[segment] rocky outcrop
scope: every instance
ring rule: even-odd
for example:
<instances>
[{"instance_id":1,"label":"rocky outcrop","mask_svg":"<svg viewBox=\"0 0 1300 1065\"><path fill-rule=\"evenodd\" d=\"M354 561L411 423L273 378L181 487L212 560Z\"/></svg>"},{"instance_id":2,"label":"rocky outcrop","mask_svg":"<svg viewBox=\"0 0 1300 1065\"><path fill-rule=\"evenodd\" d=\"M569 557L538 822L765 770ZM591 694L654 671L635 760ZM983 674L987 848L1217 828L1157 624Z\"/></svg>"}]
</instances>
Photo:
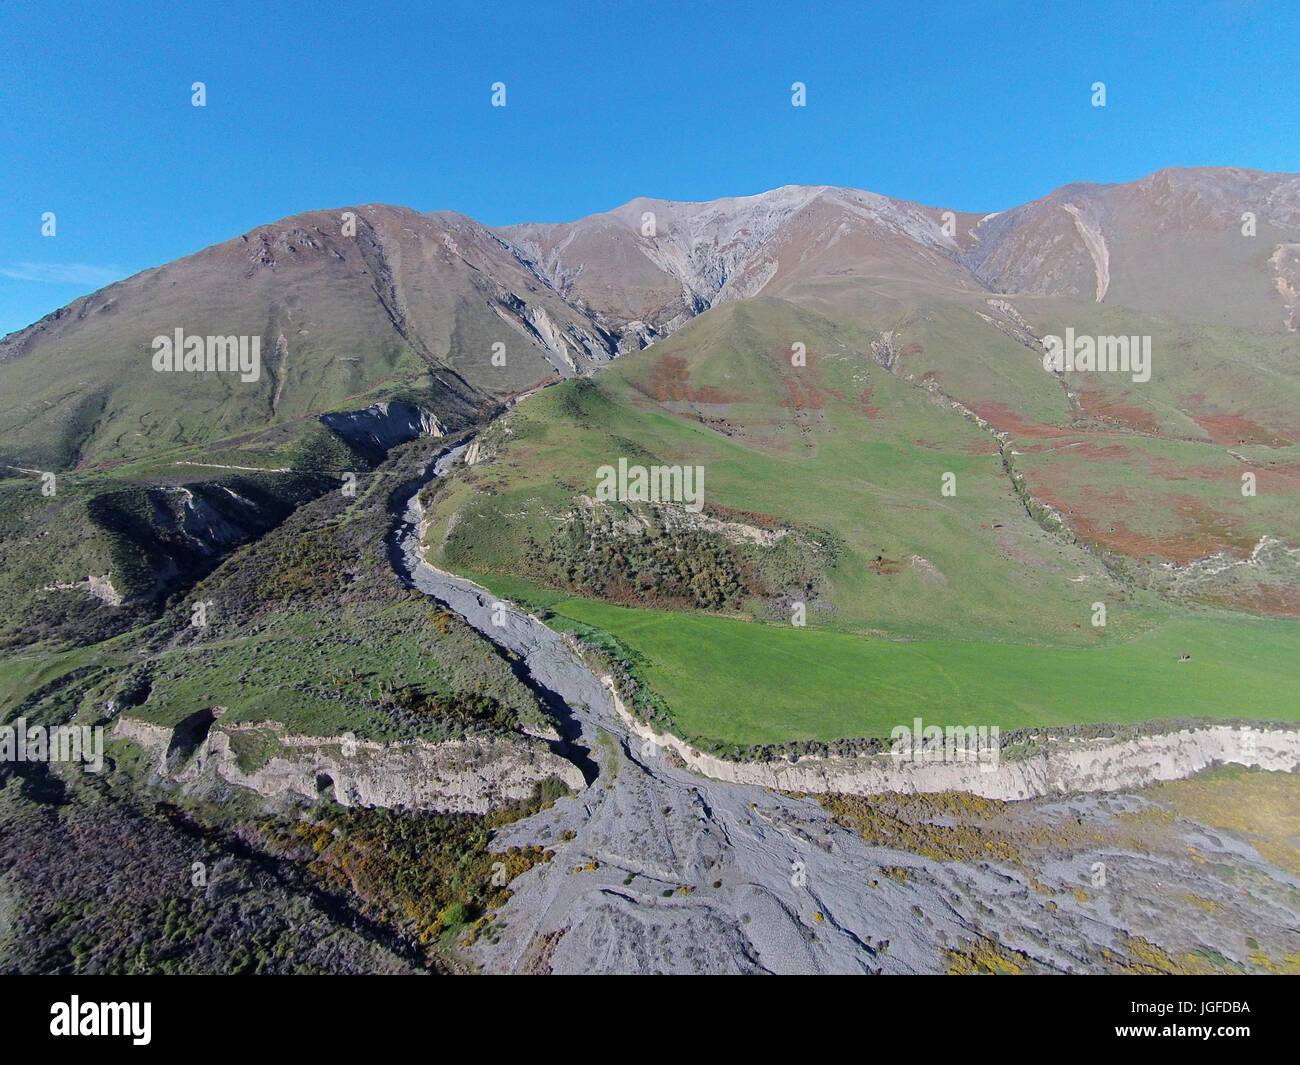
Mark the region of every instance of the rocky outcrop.
<instances>
[{"instance_id":1,"label":"rocky outcrop","mask_svg":"<svg viewBox=\"0 0 1300 1065\"><path fill-rule=\"evenodd\" d=\"M1084 212L1076 204L1066 203L1061 206L1072 216L1079 236L1093 261L1096 278L1095 302L1102 302L1110 285L1109 249L1099 227L1085 216Z\"/></svg>"},{"instance_id":2,"label":"rocky outcrop","mask_svg":"<svg viewBox=\"0 0 1300 1065\"><path fill-rule=\"evenodd\" d=\"M442 437L444 432L435 415L413 404L405 402L379 402L358 411L328 413L320 416L320 421L345 439L348 443L370 450L384 452L395 446L425 436Z\"/></svg>"},{"instance_id":3,"label":"rocky outcrop","mask_svg":"<svg viewBox=\"0 0 1300 1065\"><path fill-rule=\"evenodd\" d=\"M57 583L45 587L44 591L67 590L83 590L90 597L95 598L114 606L121 605L123 598L112 583L111 574L106 574L102 576L89 575L82 581Z\"/></svg>"},{"instance_id":4,"label":"rocky outcrop","mask_svg":"<svg viewBox=\"0 0 1300 1065\"><path fill-rule=\"evenodd\" d=\"M790 534L790 530L782 528L766 528L742 522L722 520L691 510L683 504L671 502L645 504L666 529L671 531L704 532L718 535L730 543L738 545L751 544L770 548ZM587 512L600 512L603 519L608 521L610 530L617 536L641 536L651 525L645 516L620 503L617 507L580 493L577 498ZM625 516L620 519L611 515L622 512ZM468 452L465 460L472 465ZM569 514L570 519L576 511Z\"/></svg>"},{"instance_id":5,"label":"rocky outcrop","mask_svg":"<svg viewBox=\"0 0 1300 1065\"><path fill-rule=\"evenodd\" d=\"M217 778L270 797L291 793L309 799L330 798L343 805L439 811L484 813L503 804L529 799L540 782L553 775L575 790L585 784L579 770L536 738L506 734L487 734L436 743L421 741L381 743L344 736L324 737L286 735L279 723L213 725L196 748L177 759L176 730L125 716L119 720L112 737L130 739L154 756L156 775L191 790Z\"/></svg>"},{"instance_id":6,"label":"rocky outcrop","mask_svg":"<svg viewBox=\"0 0 1300 1065\"><path fill-rule=\"evenodd\" d=\"M98 579L89 581L87 592L109 602L133 604L155 598L201 576L234 548L264 534L285 519L297 506L338 482L307 473L271 478L236 470L219 481L197 481L181 484L161 484L141 487L117 485L90 497L86 504L87 519L107 544L112 587Z\"/></svg>"}]
</instances>

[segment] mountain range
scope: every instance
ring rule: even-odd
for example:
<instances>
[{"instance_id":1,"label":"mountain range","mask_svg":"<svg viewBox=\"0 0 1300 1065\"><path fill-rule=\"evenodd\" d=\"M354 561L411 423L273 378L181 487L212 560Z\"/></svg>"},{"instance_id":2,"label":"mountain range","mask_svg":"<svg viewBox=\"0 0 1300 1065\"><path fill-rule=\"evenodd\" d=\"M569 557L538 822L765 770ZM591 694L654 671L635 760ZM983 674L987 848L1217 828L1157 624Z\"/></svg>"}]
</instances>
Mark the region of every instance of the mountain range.
<instances>
[{"instance_id":1,"label":"mountain range","mask_svg":"<svg viewBox=\"0 0 1300 1065\"><path fill-rule=\"evenodd\" d=\"M1300 176L1201 167L1165 170L1126 185L1072 184L1010 211L971 213L819 185L697 204L643 198L572 223L487 226L461 214L373 204L301 213L103 288L0 340L0 722L102 736L102 774L65 762L0 762L0 963L18 971L1169 971L1264 972L1294 966L1294 772L1300 747L1295 667L1300 605ZM942 730L992 739L993 766L899 760L890 739ZM209 350L259 352L256 372L158 372L154 344L179 332ZM1150 351L1143 373L1071 369L1048 360L1054 338L1084 339L1083 352ZM601 471L690 472L691 500L609 493Z\"/></svg>"},{"instance_id":2,"label":"mountain range","mask_svg":"<svg viewBox=\"0 0 1300 1065\"><path fill-rule=\"evenodd\" d=\"M1169 169L1124 185L1071 184L1024 206L989 214L949 211L860 191L820 186L789 186L753 196L690 204L642 198L572 223L487 226L452 211L425 213L377 204L295 215L99 290L0 340L0 461L16 466L63 469L140 457L164 446L203 443L372 399L412 396L448 427L467 426L506 399L541 383L590 371L660 340L713 307L757 298L782 299L846 321L885 326L921 305L957 306L986 316L991 295L1090 303L1157 321L1248 329L1276 345L1290 345L1300 321L1300 177L1229 168ZM149 362L151 338L178 328L193 334L261 336L266 372L252 387L154 375ZM1287 440L1300 433L1294 408L1266 402L1259 424ZM1242 414L1207 405L1186 404L1193 420ZM1006 313L994 311L1000 328L1020 328ZM1248 213L1254 236L1242 235Z\"/></svg>"}]
</instances>

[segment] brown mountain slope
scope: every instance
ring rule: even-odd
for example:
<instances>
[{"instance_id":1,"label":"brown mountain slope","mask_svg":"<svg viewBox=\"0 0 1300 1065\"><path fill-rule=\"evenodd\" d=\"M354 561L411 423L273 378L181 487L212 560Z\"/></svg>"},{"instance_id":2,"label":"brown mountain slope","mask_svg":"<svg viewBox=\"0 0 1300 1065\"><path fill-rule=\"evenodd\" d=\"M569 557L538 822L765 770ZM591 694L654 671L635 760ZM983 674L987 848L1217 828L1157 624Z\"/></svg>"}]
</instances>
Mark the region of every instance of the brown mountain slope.
<instances>
[{"instance_id":1,"label":"brown mountain slope","mask_svg":"<svg viewBox=\"0 0 1300 1065\"><path fill-rule=\"evenodd\" d=\"M0 341L0 458L12 464L55 468L144 455L160 445L199 442L351 405L407 388L447 426L461 425L530 385L587 370L612 356L616 342L535 278L500 239L472 220L450 213L423 215L400 207L355 207L356 235L343 235L343 211L310 212L251 232L105 288ZM152 338L181 329L187 334L260 337L261 373L255 381L219 373L157 373L152 366Z\"/></svg>"},{"instance_id":2,"label":"brown mountain slope","mask_svg":"<svg viewBox=\"0 0 1300 1065\"><path fill-rule=\"evenodd\" d=\"M1030 204L992 215L959 214L851 189L792 185L760 195L693 204L641 199L573 223L489 228L459 214L370 205L355 208L356 234L344 234L344 209L295 216L112 285L0 341L0 462L48 469L130 459L170 445L205 442L395 395L414 400L451 428L472 421L504 399L545 381L590 371L617 354L644 346L718 304L764 295L801 303L822 314L885 331L961 308L967 317L990 314L986 300L1012 294L1025 321L1006 327L1028 345L1100 305L1116 328L1158 332L1164 322L1242 328L1268 341L1264 378L1288 364L1299 303L1300 177L1224 168L1166 170L1126 185L1074 184ZM157 374L150 365L151 339L181 328L188 334L259 337L263 371L255 382L208 374ZM1193 352L1179 355L1177 390L1164 389L1139 421L1204 435L1203 419L1246 416L1245 399L1259 394L1248 351L1246 384L1219 398L1197 375L1218 372ZM916 370L961 382L963 349L935 327L914 343L940 344ZM1119 394L1094 401L1094 408L1136 406ZM1257 235L1243 237L1241 217L1253 213ZM1035 299L1066 301L1035 315ZM1278 423L1263 428L1285 439L1289 428ZM970 401L988 401L978 388L966 390Z\"/></svg>"}]
</instances>

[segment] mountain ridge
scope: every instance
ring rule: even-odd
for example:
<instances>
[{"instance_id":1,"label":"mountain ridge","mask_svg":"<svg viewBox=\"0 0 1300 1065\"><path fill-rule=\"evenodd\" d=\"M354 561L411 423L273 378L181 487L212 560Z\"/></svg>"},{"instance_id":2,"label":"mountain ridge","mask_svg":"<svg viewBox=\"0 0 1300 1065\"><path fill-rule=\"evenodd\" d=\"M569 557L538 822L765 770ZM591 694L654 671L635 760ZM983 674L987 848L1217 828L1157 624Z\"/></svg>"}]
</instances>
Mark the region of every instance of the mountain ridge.
<instances>
[{"instance_id":1,"label":"mountain ridge","mask_svg":"<svg viewBox=\"0 0 1300 1065\"><path fill-rule=\"evenodd\" d=\"M1129 182L1070 181L1038 198L993 212L967 211L906 200L850 186L789 184L755 193L704 200L681 201L640 195L616 206L569 221L545 222L485 223L454 209L440 208L423 211L403 205L375 202L342 205L330 208L314 208L255 225L239 235L198 248L164 264L147 267L75 299L32 322L0 336L0 345L46 322L61 319L70 308L95 295L170 265L286 224L317 215L337 221L346 212L374 211L397 212L417 218L473 225L491 233L511 235L528 231L557 231L604 219L617 219L650 206L681 208L716 208L720 205L762 200L794 190L802 192L858 194L939 214L951 209L958 219L971 218L983 223L1069 196L1092 192L1152 185L1172 175L1223 175L1288 179L1293 192L1300 193L1300 173L1266 171L1226 165L1167 166ZM1300 225L1300 205L1290 204L1286 224Z\"/></svg>"},{"instance_id":2,"label":"mountain ridge","mask_svg":"<svg viewBox=\"0 0 1300 1065\"><path fill-rule=\"evenodd\" d=\"M11 465L50 467L142 455L156 439L195 443L344 406L354 400L417 399L454 431L539 383L592 372L617 356L649 346L716 305L761 295L789 299L856 320L889 303L968 302L1006 295L1087 301L1185 321L1221 322L1285 336L1300 327L1300 176L1209 166L1165 169L1129 184L1070 183L1029 204L983 215L955 212L859 190L820 185L790 185L748 196L689 203L640 198L576 222L487 226L459 212L372 204L292 215L97 290L0 340L0 369L10 401L0 405L0 459ZM149 367L149 340L179 327L196 334L261 336L263 379L239 393L195 381L156 382ZM1241 215L1256 215L1257 238L1243 238ZM194 417L171 417L177 403Z\"/></svg>"}]
</instances>

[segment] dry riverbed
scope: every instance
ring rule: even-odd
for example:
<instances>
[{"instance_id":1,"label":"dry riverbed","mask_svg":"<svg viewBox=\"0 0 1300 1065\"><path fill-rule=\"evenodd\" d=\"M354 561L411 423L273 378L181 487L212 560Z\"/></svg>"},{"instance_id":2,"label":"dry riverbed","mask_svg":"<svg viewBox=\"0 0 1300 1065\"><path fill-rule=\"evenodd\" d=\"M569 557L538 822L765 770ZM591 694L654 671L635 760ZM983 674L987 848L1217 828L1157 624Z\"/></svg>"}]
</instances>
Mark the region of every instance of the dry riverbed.
<instances>
[{"instance_id":1,"label":"dry riverbed","mask_svg":"<svg viewBox=\"0 0 1300 1065\"><path fill-rule=\"evenodd\" d=\"M469 935L464 953L484 970L515 972L641 972L1294 971L1300 963L1300 864L1284 812L1270 822L1243 822L1241 807L1296 809L1296 775L1227 769L1238 801L1220 810L1191 790L1206 779L1154 784L1151 773L1105 794L1048 795L1013 803L960 795L817 798L693 772L665 746L647 747L608 689L556 634L535 619L509 609L503 625L493 625L494 597L466 580L435 570L419 556L419 504L413 496L394 537L394 562L402 578L463 616L478 631L520 657L523 675L556 710L588 785L573 797L502 831L498 845L554 847L558 857L515 878L510 901L494 916L492 936ZM440 474L462 454L454 448L434 468Z\"/></svg>"}]
</instances>

